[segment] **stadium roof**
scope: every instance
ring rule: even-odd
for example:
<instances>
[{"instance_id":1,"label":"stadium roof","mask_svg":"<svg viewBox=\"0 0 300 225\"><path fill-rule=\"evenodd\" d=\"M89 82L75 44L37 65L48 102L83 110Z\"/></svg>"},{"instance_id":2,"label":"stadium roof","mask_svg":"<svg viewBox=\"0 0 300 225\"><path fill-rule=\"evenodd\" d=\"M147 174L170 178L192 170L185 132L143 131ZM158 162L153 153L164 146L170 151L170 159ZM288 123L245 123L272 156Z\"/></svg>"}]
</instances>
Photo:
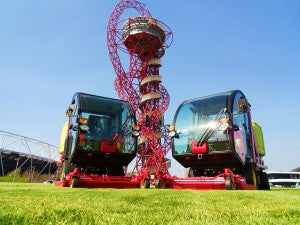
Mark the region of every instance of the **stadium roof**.
<instances>
[{"instance_id":1,"label":"stadium roof","mask_svg":"<svg viewBox=\"0 0 300 225\"><path fill-rule=\"evenodd\" d=\"M28 170L29 171L36 171L39 173L53 173L57 170L56 164L59 158L58 148L54 146L47 143L23 136L3 131L0 131L0 176L3 176L15 169L19 169L22 171Z\"/></svg>"},{"instance_id":2,"label":"stadium roof","mask_svg":"<svg viewBox=\"0 0 300 225\"><path fill-rule=\"evenodd\" d=\"M290 171L295 172L300 172L300 167L298 167L292 170Z\"/></svg>"}]
</instances>

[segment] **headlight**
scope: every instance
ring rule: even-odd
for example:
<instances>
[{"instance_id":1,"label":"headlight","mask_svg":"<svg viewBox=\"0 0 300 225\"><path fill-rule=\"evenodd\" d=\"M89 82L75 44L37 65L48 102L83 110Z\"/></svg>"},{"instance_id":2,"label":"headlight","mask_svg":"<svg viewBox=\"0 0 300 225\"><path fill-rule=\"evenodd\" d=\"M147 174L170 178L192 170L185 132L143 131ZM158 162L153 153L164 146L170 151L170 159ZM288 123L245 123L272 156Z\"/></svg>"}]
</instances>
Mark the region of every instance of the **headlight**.
<instances>
[{"instance_id":1,"label":"headlight","mask_svg":"<svg viewBox=\"0 0 300 225\"><path fill-rule=\"evenodd\" d=\"M132 130L132 135L136 137L138 137L140 134L140 132L136 130L134 130L133 132Z\"/></svg>"},{"instance_id":2,"label":"headlight","mask_svg":"<svg viewBox=\"0 0 300 225\"><path fill-rule=\"evenodd\" d=\"M218 129L219 131L223 131L227 130L227 129L229 126L230 125L226 122L222 122L224 123L220 123L220 125Z\"/></svg>"},{"instance_id":3,"label":"headlight","mask_svg":"<svg viewBox=\"0 0 300 225\"><path fill-rule=\"evenodd\" d=\"M176 135L176 131L172 130L174 131L169 132L169 136L172 137L174 137Z\"/></svg>"},{"instance_id":4,"label":"headlight","mask_svg":"<svg viewBox=\"0 0 300 225\"><path fill-rule=\"evenodd\" d=\"M169 125L168 127L168 131L171 132L175 130L175 126L173 125Z\"/></svg>"},{"instance_id":5,"label":"headlight","mask_svg":"<svg viewBox=\"0 0 300 225\"><path fill-rule=\"evenodd\" d=\"M80 124L84 124L87 125L89 120L87 119L89 118L80 118L79 120Z\"/></svg>"},{"instance_id":6,"label":"headlight","mask_svg":"<svg viewBox=\"0 0 300 225\"><path fill-rule=\"evenodd\" d=\"M83 131L87 132L89 129L89 127L87 125L83 124L81 126L80 124L80 129Z\"/></svg>"},{"instance_id":7,"label":"headlight","mask_svg":"<svg viewBox=\"0 0 300 225\"><path fill-rule=\"evenodd\" d=\"M138 131L142 130L141 129L140 125L134 125L133 128L133 130Z\"/></svg>"},{"instance_id":8,"label":"headlight","mask_svg":"<svg viewBox=\"0 0 300 225\"><path fill-rule=\"evenodd\" d=\"M169 125L168 128L169 136L172 137L176 136L177 132L176 134L175 126L173 125Z\"/></svg>"}]
</instances>

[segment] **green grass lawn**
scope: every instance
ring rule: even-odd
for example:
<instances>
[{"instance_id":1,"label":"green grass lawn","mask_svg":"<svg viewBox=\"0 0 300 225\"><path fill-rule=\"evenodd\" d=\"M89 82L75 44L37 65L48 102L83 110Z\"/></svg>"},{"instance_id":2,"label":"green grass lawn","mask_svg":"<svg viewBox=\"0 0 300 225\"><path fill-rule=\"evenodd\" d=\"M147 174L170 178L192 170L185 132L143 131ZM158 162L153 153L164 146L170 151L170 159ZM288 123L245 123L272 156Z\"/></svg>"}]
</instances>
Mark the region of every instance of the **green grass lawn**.
<instances>
[{"instance_id":1,"label":"green grass lawn","mask_svg":"<svg viewBox=\"0 0 300 225\"><path fill-rule=\"evenodd\" d=\"M0 224L211 224L269 224L300 224L300 189L276 189L269 191L199 191L183 190L129 189L125 190L107 189L80 189L58 188L53 185L12 183L0 183Z\"/></svg>"},{"instance_id":2,"label":"green grass lawn","mask_svg":"<svg viewBox=\"0 0 300 225\"><path fill-rule=\"evenodd\" d=\"M24 178L16 177L17 178L11 177L0 177L0 182L9 182L24 183L28 183L28 178Z\"/></svg>"}]
</instances>

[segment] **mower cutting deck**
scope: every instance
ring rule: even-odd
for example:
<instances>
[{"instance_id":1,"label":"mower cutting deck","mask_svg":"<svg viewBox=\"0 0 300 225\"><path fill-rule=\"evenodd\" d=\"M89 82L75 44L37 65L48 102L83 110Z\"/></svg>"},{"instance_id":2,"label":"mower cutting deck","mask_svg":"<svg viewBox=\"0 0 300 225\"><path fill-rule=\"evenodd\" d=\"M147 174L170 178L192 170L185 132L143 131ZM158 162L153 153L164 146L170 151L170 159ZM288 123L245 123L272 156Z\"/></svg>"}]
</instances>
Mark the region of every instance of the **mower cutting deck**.
<instances>
[{"instance_id":1,"label":"mower cutting deck","mask_svg":"<svg viewBox=\"0 0 300 225\"><path fill-rule=\"evenodd\" d=\"M182 178L170 177L166 177L167 187L174 189L183 189L204 190L210 190L214 189L221 190L255 190L256 186L255 185L247 184L245 178L239 175L235 174L233 174L231 170L228 168L224 169L224 171L225 172L214 177L192 177Z\"/></svg>"},{"instance_id":2,"label":"mower cutting deck","mask_svg":"<svg viewBox=\"0 0 300 225\"><path fill-rule=\"evenodd\" d=\"M58 181L56 182L56 186L65 187L69 187L90 188L116 188L120 189L139 188L140 186L140 181L137 179L132 178L128 177L118 176L111 176L94 174L76 173L69 173L63 181Z\"/></svg>"}]
</instances>

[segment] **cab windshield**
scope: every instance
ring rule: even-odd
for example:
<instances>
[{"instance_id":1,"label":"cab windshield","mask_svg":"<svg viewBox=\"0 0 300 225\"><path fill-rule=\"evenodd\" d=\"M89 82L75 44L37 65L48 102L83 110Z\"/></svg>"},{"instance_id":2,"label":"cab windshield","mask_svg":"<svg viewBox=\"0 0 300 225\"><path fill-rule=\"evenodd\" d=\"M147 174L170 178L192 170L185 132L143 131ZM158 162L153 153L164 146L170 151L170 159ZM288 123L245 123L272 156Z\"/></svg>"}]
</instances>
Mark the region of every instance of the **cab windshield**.
<instances>
[{"instance_id":1,"label":"cab windshield","mask_svg":"<svg viewBox=\"0 0 300 225\"><path fill-rule=\"evenodd\" d=\"M202 98L194 100L187 101L181 105L177 112L175 120L175 126L179 136L174 138L174 143L173 148L174 150L174 154L182 154L191 153L191 143L194 141L198 141L206 131L208 129L213 126L214 121L222 109L227 108L228 99L231 93L232 92L227 92L220 94ZM223 131L215 130L212 134L207 140L209 148L209 151L221 151L229 149L228 137L227 133ZM220 145L221 142L227 143L228 146Z\"/></svg>"},{"instance_id":2,"label":"cab windshield","mask_svg":"<svg viewBox=\"0 0 300 225\"><path fill-rule=\"evenodd\" d=\"M132 136L131 132L134 124L134 115L131 107L129 103L116 100L103 98L94 96L85 96L82 100L82 111L79 118L85 118L87 122L88 130L84 132L80 130L79 137L79 142L80 150L94 151L98 151L101 149L101 145L107 144L109 142L110 145L116 145L116 152L125 153L133 153L135 150L135 140Z\"/></svg>"}]
</instances>

